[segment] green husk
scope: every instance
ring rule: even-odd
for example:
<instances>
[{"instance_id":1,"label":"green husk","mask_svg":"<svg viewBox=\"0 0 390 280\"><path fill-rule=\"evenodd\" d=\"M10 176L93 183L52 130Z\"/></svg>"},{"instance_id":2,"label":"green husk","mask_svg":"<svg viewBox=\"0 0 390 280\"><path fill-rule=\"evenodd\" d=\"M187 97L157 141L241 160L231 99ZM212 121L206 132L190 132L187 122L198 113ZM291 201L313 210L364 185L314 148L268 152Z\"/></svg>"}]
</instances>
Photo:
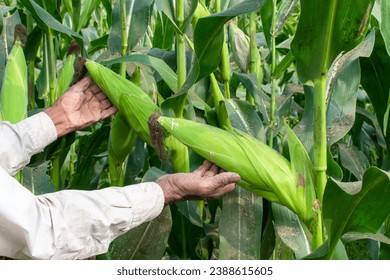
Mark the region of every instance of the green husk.
<instances>
[{"instance_id":1,"label":"green husk","mask_svg":"<svg viewBox=\"0 0 390 280\"><path fill-rule=\"evenodd\" d=\"M109 154L113 161L117 165L122 164L125 160L128 154L130 153L136 139L136 135L133 130L128 123L122 113L118 112L116 115L111 127L110 134L110 138L108 150Z\"/></svg>"},{"instance_id":2,"label":"green husk","mask_svg":"<svg viewBox=\"0 0 390 280\"><path fill-rule=\"evenodd\" d=\"M284 205L297 214L301 219L307 221L311 219L307 214L310 209L306 209L305 197L298 195L299 190L298 185L298 176L288 160L266 145L249 135L233 129L225 130L215 127L187 120L171 118L160 116L157 120L167 133L175 138L203 157L215 163L222 168L226 170L238 173L244 181L248 183L244 187L256 194L260 195L271 201L279 203Z\"/></svg>"},{"instance_id":3,"label":"green husk","mask_svg":"<svg viewBox=\"0 0 390 280\"><path fill-rule=\"evenodd\" d=\"M24 119L27 115L28 94L27 85L27 66L26 61L20 39L17 39L9 55L3 79L3 82L0 94L0 120L16 123Z\"/></svg>"},{"instance_id":4,"label":"green husk","mask_svg":"<svg viewBox=\"0 0 390 280\"><path fill-rule=\"evenodd\" d=\"M124 116L127 121L141 139L145 141L146 143L151 144L151 139L148 124L147 125L149 117L155 112L160 110L158 106L154 104L151 98L140 88L130 81L124 78L107 68L91 60L87 60L85 65L90 75L96 83Z\"/></svg>"}]
</instances>

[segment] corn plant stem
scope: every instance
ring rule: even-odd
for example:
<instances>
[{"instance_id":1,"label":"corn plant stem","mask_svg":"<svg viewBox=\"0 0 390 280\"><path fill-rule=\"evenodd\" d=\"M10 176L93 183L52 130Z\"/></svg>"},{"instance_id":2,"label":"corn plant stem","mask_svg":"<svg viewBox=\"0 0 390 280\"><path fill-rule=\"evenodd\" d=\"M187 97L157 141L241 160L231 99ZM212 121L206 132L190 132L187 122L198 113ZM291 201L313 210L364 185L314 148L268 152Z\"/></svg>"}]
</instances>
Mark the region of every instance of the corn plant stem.
<instances>
[{"instance_id":1,"label":"corn plant stem","mask_svg":"<svg viewBox=\"0 0 390 280\"><path fill-rule=\"evenodd\" d=\"M126 0L120 0L120 15L121 19L122 43L122 48L121 52L123 56L127 53L128 43L128 34L126 31ZM123 61L120 65L120 74L122 77L126 77L126 63L124 62Z\"/></svg>"},{"instance_id":2,"label":"corn plant stem","mask_svg":"<svg viewBox=\"0 0 390 280\"><path fill-rule=\"evenodd\" d=\"M51 182L53 183L53 187L54 185L56 191L59 191L60 189L60 169L61 171L60 162L60 158L59 154L55 154L51 162L52 166L51 173L50 171Z\"/></svg>"},{"instance_id":3,"label":"corn plant stem","mask_svg":"<svg viewBox=\"0 0 390 280\"><path fill-rule=\"evenodd\" d=\"M134 7L134 2L136 1L131 1L131 4L129 14L127 14L126 0L120 0L120 15L121 19L122 41L122 52L121 50L122 56L123 56L127 55L128 51L128 39L131 22L133 9ZM120 66L120 74L122 77L126 77L126 62L122 62Z\"/></svg>"},{"instance_id":4,"label":"corn plant stem","mask_svg":"<svg viewBox=\"0 0 390 280\"><path fill-rule=\"evenodd\" d=\"M322 78L314 82L314 136L313 134L314 141L313 154L314 160L315 180L317 195L317 197L321 203L322 201L324 192L327 179L326 170L327 172L327 149L326 126L326 86L327 80L325 75Z\"/></svg>"},{"instance_id":5,"label":"corn plant stem","mask_svg":"<svg viewBox=\"0 0 390 280\"><path fill-rule=\"evenodd\" d=\"M250 28L250 52L249 71L251 73L256 73L257 70L256 67L257 58L256 53L258 50L257 51L256 32L256 12L253 12L249 14L250 19L249 17L250 24L249 22Z\"/></svg>"},{"instance_id":6,"label":"corn plant stem","mask_svg":"<svg viewBox=\"0 0 390 280\"><path fill-rule=\"evenodd\" d=\"M249 16L250 37L250 56L249 69L249 73L257 73L256 64L257 57L255 52L257 52L256 31L256 21L255 23L256 17L256 12L252 12ZM253 96L248 93L247 92L246 99L253 107L255 104Z\"/></svg>"},{"instance_id":7,"label":"corn plant stem","mask_svg":"<svg viewBox=\"0 0 390 280\"><path fill-rule=\"evenodd\" d=\"M187 74L186 69L186 55L185 34L176 33L176 38L177 72L177 84L179 89L184 85L186 78ZM184 25L185 11L185 5L184 0L176 0L176 20L178 27L182 30ZM183 118L184 109L186 101L186 98L183 98L181 104L176 108L175 113L177 118Z\"/></svg>"},{"instance_id":8,"label":"corn plant stem","mask_svg":"<svg viewBox=\"0 0 390 280\"><path fill-rule=\"evenodd\" d=\"M312 249L313 251L320 247L323 243L324 239L323 232L323 226L322 213L323 212L319 211L315 214L317 214L316 218L317 218L313 223L311 230L312 232Z\"/></svg>"},{"instance_id":9,"label":"corn plant stem","mask_svg":"<svg viewBox=\"0 0 390 280\"><path fill-rule=\"evenodd\" d=\"M8 53L8 48L7 31L7 23L5 15L1 20L3 21L3 38L4 46L6 47L4 47L6 58L6 60L8 60L9 52Z\"/></svg>"},{"instance_id":10,"label":"corn plant stem","mask_svg":"<svg viewBox=\"0 0 390 280\"><path fill-rule=\"evenodd\" d=\"M72 176L75 172L75 164L77 159L76 144L77 143L73 143L70 147L69 156L70 160L69 161L69 174Z\"/></svg>"},{"instance_id":11,"label":"corn plant stem","mask_svg":"<svg viewBox=\"0 0 390 280\"><path fill-rule=\"evenodd\" d=\"M48 70L48 79L47 79L49 83L49 105L53 105L55 101L58 98L54 95L56 94L55 90L56 76L56 55L54 45L54 38L52 30L48 27L44 38L45 38L47 46L46 51L47 52L45 57L48 61L47 60ZM43 7L46 11L47 9L46 1L43 1Z\"/></svg>"},{"instance_id":12,"label":"corn plant stem","mask_svg":"<svg viewBox=\"0 0 390 280\"><path fill-rule=\"evenodd\" d=\"M182 88L185 82L187 74L186 65L186 55L185 34L180 34L178 31L176 34L177 76L177 83L178 89ZM184 0L175 0L176 8L176 22L180 30L183 32L183 29L185 17L185 4ZM176 169L179 168L178 172L189 172L189 166L188 151L187 147L181 147L181 154L188 160L184 160L184 166L177 166L179 162L183 162L183 158L172 158L173 165L176 165ZM185 220L184 216L181 216L182 247L183 258L186 259L188 258L186 235L187 236L185 224L184 222ZM177 118L184 118L184 110L186 102L186 98L182 98L180 103L175 109L175 114ZM185 97L187 94L185 92Z\"/></svg>"},{"instance_id":13,"label":"corn plant stem","mask_svg":"<svg viewBox=\"0 0 390 280\"><path fill-rule=\"evenodd\" d=\"M221 61L222 75L223 80L224 82L225 98L228 99L230 98L230 62L228 44L226 40L225 41L223 44ZM226 39L226 35L225 33L225 37Z\"/></svg>"},{"instance_id":14,"label":"corn plant stem","mask_svg":"<svg viewBox=\"0 0 390 280\"><path fill-rule=\"evenodd\" d=\"M270 123L269 146L273 148L273 142L275 125L275 121L276 99L276 79L274 75L276 67L276 29L277 7L277 0L272 0L273 2L273 12L271 32L271 51L272 55L271 70L271 95L270 118Z\"/></svg>"},{"instance_id":15,"label":"corn plant stem","mask_svg":"<svg viewBox=\"0 0 390 280\"><path fill-rule=\"evenodd\" d=\"M120 0L120 16L122 36L122 47L121 52L122 56L127 55L128 51L128 40L130 27L131 23L132 13L134 6L134 1L131 1L131 4L129 14L127 14L126 0ZM112 158L109 154L109 167L110 181L111 185L118 186L124 186L124 163L118 165ZM124 62L120 64L120 75L124 78L126 78L126 67L128 63ZM111 142L111 136L109 140Z\"/></svg>"},{"instance_id":16,"label":"corn plant stem","mask_svg":"<svg viewBox=\"0 0 390 280\"><path fill-rule=\"evenodd\" d=\"M225 37L222 49L221 63L221 67L222 77L224 84L224 90L225 98L228 99L230 98L230 70L231 72L230 65L229 50L227 41L226 40L226 34L225 32L224 37ZM215 13L217 13L221 12L221 0L216 0L215 3Z\"/></svg>"},{"instance_id":17,"label":"corn plant stem","mask_svg":"<svg viewBox=\"0 0 390 280\"><path fill-rule=\"evenodd\" d=\"M109 168L110 180L110 184L113 186L123 186L124 184L124 171L123 164L117 165L116 166L115 160L114 162L110 156L109 157Z\"/></svg>"},{"instance_id":18,"label":"corn plant stem","mask_svg":"<svg viewBox=\"0 0 390 280\"><path fill-rule=\"evenodd\" d=\"M28 71L28 91L29 105L29 109L34 111L35 107L34 85L35 65L34 60L33 60L26 62L28 63L27 67ZM27 15L27 31L30 35L34 27L33 24L33 18L32 16L29 12Z\"/></svg>"},{"instance_id":19,"label":"corn plant stem","mask_svg":"<svg viewBox=\"0 0 390 280\"><path fill-rule=\"evenodd\" d=\"M214 105L218 116L219 118L220 102L224 100L224 97L220 89L216 78L214 74L213 73L210 75L211 89L212 87Z\"/></svg>"},{"instance_id":20,"label":"corn plant stem","mask_svg":"<svg viewBox=\"0 0 390 280\"><path fill-rule=\"evenodd\" d=\"M56 79L56 55L54 45L54 38L52 30L49 27L44 37L46 41L47 48L45 48L46 54L45 58L47 59L48 71L49 93L49 105L53 105L57 98L55 89ZM52 160L52 169L50 173L52 182L56 190L60 190L61 173L60 159L60 155L56 154ZM47 9L45 1L43 1L44 9Z\"/></svg>"},{"instance_id":21,"label":"corn plant stem","mask_svg":"<svg viewBox=\"0 0 390 280\"><path fill-rule=\"evenodd\" d=\"M185 39L183 35L177 34L177 68L178 86L179 90L184 84L186 79L186 63L185 44Z\"/></svg>"},{"instance_id":22,"label":"corn plant stem","mask_svg":"<svg viewBox=\"0 0 390 280\"><path fill-rule=\"evenodd\" d=\"M215 12L220 12L221 10L221 0L215 0Z\"/></svg>"},{"instance_id":23,"label":"corn plant stem","mask_svg":"<svg viewBox=\"0 0 390 280\"><path fill-rule=\"evenodd\" d=\"M47 58L48 58L48 62L49 92L49 97L50 105L53 105L57 98L55 90L56 78L56 55L54 45L54 37L51 29L48 29L47 35L46 37L48 49L47 48L48 53Z\"/></svg>"},{"instance_id":24,"label":"corn plant stem","mask_svg":"<svg viewBox=\"0 0 390 280\"><path fill-rule=\"evenodd\" d=\"M322 213L321 209L322 205L322 201L327 179L326 171L327 169L327 149L326 126L326 88L327 80L325 75L320 79L314 82L314 136L313 134L314 142L313 153L314 161L314 168L315 184L318 202L315 210L317 214L317 219L312 228L313 237L312 242L313 251L323 243L324 239L323 228Z\"/></svg>"}]
</instances>

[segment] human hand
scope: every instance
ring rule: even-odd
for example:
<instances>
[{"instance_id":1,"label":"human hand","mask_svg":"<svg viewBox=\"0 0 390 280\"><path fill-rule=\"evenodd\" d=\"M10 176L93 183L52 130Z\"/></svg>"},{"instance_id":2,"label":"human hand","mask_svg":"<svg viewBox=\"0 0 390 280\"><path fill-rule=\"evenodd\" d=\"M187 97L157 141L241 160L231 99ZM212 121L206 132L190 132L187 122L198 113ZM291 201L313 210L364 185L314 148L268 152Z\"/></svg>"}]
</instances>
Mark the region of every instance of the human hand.
<instances>
[{"instance_id":1,"label":"human hand","mask_svg":"<svg viewBox=\"0 0 390 280\"><path fill-rule=\"evenodd\" d=\"M60 137L66 134L89 126L114 114L117 110L112 104L106 96L94 82L91 77L85 77L73 86L65 93L50 107L43 111L50 116L56 126L58 137Z\"/></svg>"},{"instance_id":2,"label":"human hand","mask_svg":"<svg viewBox=\"0 0 390 280\"><path fill-rule=\"evenodd\" d=\"M233 190L240 179L238 174L230 172L222 172L218 166L206 160L198 169L191 173L179 173L166 175L157 179L156 183L160 185L164 193L165 199L165 205L183 200L205 200L217 198Z\"/></svg>"}]
</instances>

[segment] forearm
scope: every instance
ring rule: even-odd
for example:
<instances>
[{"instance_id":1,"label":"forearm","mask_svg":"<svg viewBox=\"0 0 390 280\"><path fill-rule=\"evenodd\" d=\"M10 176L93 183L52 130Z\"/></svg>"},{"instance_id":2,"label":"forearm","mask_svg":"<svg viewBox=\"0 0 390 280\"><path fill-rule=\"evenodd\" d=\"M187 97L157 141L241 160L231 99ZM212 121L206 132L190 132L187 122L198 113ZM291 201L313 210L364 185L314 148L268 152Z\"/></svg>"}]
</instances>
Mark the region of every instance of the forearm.
<instances>
[{"instance_id":1,"label":"forearm","mask_svg":"<svg viewBox=\"0 0 390 280\"><path fill-rule=\"evenodd\" d=\"M84 191L68 190L40 196L35 196L18 183L0 168L1 183L5 185L0 186L0 255L14 258L51 259L82 259L101 253L106 252L111 241L119 235L140 224L156 217L161 213L164 203L163 191L156 183L147 183L121 188L111 188L95 191Z\"/></svg>"},{"instance_id":2,"label":"forearm","mask_svg":"<svg viewBox=\"0 0 390 280\"><path fill-rule=\"evenodd\" d=\"M0 122L0 167L1 167L10 174L13 175L30 161L31 156L43 150L48 145L57 139L57 134L55 126L50 117L45 113L41 112L16 124L12 124L5 122Z\"/></svg>"}]
</instances>

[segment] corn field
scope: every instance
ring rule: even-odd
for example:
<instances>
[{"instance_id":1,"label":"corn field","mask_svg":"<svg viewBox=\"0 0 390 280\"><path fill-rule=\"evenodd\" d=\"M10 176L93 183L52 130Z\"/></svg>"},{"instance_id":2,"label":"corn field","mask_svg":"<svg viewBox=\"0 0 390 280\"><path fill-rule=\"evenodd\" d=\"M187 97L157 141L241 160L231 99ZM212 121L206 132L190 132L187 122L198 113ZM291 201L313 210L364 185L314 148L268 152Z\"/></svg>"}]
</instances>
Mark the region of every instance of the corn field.
<instances>
[{"instance_id":1,"label":"corn field","mask_svg":"<svg viewBox=\"0 0 390 280\"><path fill-rule=\"evenodd\" d=\"M15 123L50 106L74 83L86 74L90 75L119 110L114 117L59 139L33 158L29 165L15 177L36 195L67 189L92 190L155 180L166 173L191 172L207 158L225 170L239 173L242 180L234 191L217 200L205 201L185 201L168 206L158 218L131 230L113 241L108 252L96 259L199 259L203 260L254 259L390 259L390 139L389 132L390 97L390 2L385 0L135 0L19 0L0 1L2 16L0 23L0 119Z\"/></svg>"}]
</instances>

